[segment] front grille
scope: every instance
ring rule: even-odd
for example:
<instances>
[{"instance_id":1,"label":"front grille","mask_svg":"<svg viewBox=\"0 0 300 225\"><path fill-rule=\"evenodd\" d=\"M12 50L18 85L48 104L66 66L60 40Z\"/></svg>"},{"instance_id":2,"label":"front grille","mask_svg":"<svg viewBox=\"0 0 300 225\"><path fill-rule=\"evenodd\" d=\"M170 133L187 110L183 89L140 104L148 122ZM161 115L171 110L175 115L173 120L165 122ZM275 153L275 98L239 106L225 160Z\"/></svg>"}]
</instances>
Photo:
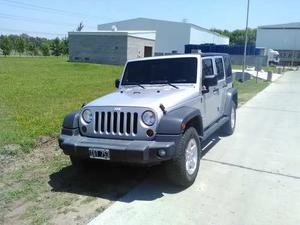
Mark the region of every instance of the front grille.
<instances>
[{"instance_id":1,"label":"front grille","mask_svg":"<svg viewBox=\"0 0 300 225\"><path fill-rule=\"evenodd\" d=\"M138 114L137 112L131 113L133 112L122 112L100 111L96 111L95 114L95 118L94 129L96 133L101 134L125 135L133 135L137 134L138 130Z\"/></svg>"}]
</instances>

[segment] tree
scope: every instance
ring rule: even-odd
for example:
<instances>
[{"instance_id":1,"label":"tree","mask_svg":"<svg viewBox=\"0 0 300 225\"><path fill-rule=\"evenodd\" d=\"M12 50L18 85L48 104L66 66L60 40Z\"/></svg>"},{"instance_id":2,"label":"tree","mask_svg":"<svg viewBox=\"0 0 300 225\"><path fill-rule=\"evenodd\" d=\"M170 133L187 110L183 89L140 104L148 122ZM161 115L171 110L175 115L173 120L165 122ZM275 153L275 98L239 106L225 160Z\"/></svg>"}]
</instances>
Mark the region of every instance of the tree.
<instances>
[{"instance_id":1,"label":"tree","mask_svg":"<svg viewBox=\"0 0 300 225\"><path fill-rule=\"evenodd\" d=\"M50 51L49 44L45 42L44 42L40 48L41 51L43 56L49 56L50 55Z\"/></svg>"},{"instance_id":2,"label":"tree","mask_svg":"<svg viewBox=\"0 0 300 225\"><path fill-rule=\"evenodd\" d=\"M61 44L61 51L62 55L68 55L69 53L68 43L68 39L66 38L64 39L62 39Z\"/></svg>"},{"instance_id":3,"label":"tree","mask_svg":"<svg viewBox=\"0 0 300 225\"><path fill-rule=\"evenodd\" d=\"M244 30L239 29L232 31L216 29L211 29L211 30L222 35L227 36L230 38L230 44L233 45L244 45L245 41L245 30L243 29ZM248 32L248 44L251 45L255 45L256 41L256 29L250 29L249 27Z\"/></svg>"},{"instance_id":4,"label":"tree","mask_svg":"<svg viewBox=\"0 0 300 225\"><path fill-rule=\"evenodd\" d=\"M29 43L27 49L30 55L33 55L31 56L36 55L34 56L38 55L38 50L35 44L33 43Z\"/></svg>"},{"instance_id":5,"label":"tree","mask_svg":"<svg viewBox=\"0 0 300 225\"><path fill-rule=\"evenodd\" d=\"M51 54L55 56L57 56L61 55L61 47L60 40L61 39L57 38L53 40L50 46L51 52L52 50Z\"/></svg>"},{"instance_id":6,"label":"tree","mask_svg":"<svg viewBox=\"0 0 300 225\"><path fill-rule=\"evenodd\" d=\"M6 55L10 55L12 48L11 40L6 36L4 36L1 41L0 44L0 48L2 49L3 53L3 55L8 56Z\"/></svg>"},{"instance_id":7,"label":"tree","mask_svg":"<svg viewBox=\"0 0 300 225\"><path fill-rule=\"evenodd\" d=\"M15 50L16 48L16 50L19 54L20 55L24 53L25 49L25 42L23 38L21 37L19 37L16 41Z\"/></svg>"}]
</instances>

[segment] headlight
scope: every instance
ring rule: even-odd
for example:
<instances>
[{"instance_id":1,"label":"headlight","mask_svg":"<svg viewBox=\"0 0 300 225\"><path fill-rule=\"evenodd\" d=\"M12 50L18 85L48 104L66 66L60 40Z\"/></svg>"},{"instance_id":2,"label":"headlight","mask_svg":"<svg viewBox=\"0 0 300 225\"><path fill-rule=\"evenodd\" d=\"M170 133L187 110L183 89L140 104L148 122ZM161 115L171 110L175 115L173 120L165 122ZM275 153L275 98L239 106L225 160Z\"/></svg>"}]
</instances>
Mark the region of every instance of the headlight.
<instances>
[{"instance_id":1,"label":"headlight","mask_svg":"<svg viewBox=\"0 0 300 225\"><path fill-rule=\"evenodd\" d=\"M151 126L154 124L156 119L155 118L155 114L151 111L145 111L142 115L142 120L146 125Z\"/></svg>"},{"instance_id":2,"label":"headlight","mask_svg":"<svg viewBox=\"0 0 300 225\"><path fill-rule=\"evenodd\" d=\"M91 123L93 119L93 114L91 110L87 109L83 111L82 116L83 120L87 123Z\"/></svg>"}]
</instances>

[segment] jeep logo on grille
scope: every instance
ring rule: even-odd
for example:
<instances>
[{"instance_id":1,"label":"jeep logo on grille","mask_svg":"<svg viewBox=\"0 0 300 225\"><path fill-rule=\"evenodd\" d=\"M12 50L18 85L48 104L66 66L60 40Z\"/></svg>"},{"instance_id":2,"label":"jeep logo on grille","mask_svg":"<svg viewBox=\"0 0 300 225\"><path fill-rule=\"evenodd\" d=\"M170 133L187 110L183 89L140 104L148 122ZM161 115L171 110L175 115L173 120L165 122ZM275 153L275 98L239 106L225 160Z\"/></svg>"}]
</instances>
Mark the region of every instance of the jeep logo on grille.
<instances>
[{"instance_id":1,"label":"jeep logo on grille","mask_svg":"<svg viewBox=\"0 0 300 225\"><path fill-rule=\"evenodd\" d=\"M121 108L120 107L116 107L115 106L114 111L121 111Z\"/></svg>"}]
</instances>

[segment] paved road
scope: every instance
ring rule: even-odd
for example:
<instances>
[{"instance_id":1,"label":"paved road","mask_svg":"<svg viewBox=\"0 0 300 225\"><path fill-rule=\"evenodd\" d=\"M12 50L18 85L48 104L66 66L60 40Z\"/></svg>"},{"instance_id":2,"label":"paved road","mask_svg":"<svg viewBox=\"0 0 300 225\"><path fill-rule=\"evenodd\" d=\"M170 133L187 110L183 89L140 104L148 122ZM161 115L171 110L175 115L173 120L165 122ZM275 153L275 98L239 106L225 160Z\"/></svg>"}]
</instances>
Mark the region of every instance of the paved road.
<instances>
[{"instance_id":1,"label":"paved road","mask_svg":"<svg viewBox=\"0 0 300 225\"><path fill-rule=\"evenodd\" d=\"M90 224L117 225L121 224L144 225L175 224L240 225L270 224L275 225L300 225L300 72L289 72L264 90L238 110L237 128L233 136L219 139L215 138L207 148L210 149L201 161L200 172L194 185L185 190L179 190L153 178L142 184L93 220Z\"/></svg>"}]
</instances>

